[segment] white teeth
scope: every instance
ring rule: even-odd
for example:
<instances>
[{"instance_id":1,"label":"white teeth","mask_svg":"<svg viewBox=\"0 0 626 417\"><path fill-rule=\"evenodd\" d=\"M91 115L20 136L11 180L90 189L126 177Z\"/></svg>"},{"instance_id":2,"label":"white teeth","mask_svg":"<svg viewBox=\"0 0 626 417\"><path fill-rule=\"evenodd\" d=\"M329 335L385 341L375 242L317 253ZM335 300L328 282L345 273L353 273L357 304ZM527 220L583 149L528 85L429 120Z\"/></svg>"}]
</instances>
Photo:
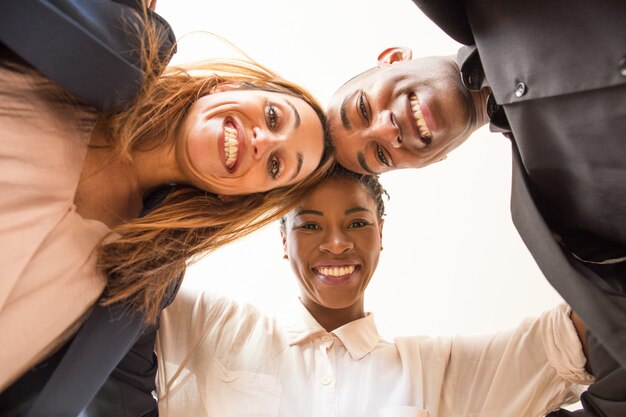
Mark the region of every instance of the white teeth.
<instances>
[{"instance_id":1,"label":"white teeth","mask_svg":"<svg viewBox=\"0 0 626 417\"><path fill-rule=\"evenodd\" d=\"M225 153L226 165L229 169L232 168L237 160L238 153L237 130L233 128L228 126L224 126L224 149Z\"/></svg>"},{"instance_id":2,"label":"white teeth","mask_svg":"<svg viewBox=\"0 0 626 417\"><path fill-rule=\"evenodd\" d=\"M419 133L422 138L432 138L432 133L428 127L423 117L420 106L418 98L415 94L411 94L409 98L413 113L413 115L416 121L417 126Z\"/></svg>"},{"instance_id":3,"label":"white teeth","mask_svg":"<svg viewBox=\"0 0 626 417\"><path fill-rule=\"evenodd\" d=\"M318 272L323 275L328 276L338 277L347 275L353 273L356 268L353 264L349 266L333 267L321 267L317 268Z\"/></svg>"}]
</instances>

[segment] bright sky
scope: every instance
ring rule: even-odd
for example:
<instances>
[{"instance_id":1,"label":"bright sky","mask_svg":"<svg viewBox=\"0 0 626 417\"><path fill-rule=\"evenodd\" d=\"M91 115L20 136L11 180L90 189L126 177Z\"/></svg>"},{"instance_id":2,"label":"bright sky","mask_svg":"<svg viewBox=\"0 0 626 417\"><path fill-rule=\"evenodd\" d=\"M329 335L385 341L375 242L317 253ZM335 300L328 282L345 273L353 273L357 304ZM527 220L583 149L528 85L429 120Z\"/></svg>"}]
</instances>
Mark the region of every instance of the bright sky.
<instances>
[{"instance_id":1,"label":"bright sky","mask_svg":"<svg viewBox=\"0 0 626 417\"><path fill-rule=\"evenodd\" d=\"M375 313L377 323L383 336L422 334L438 335L483 333L514 326L524 317L537 314L559 302L560 298L543 278L512 224L509 209L511 156L509 140L483 128L444 161L422 170L409 170L385 174L381 180L391 196L383 236L384 248L379 266L366 295L366 309ZM211 31L231 41L263 64L308 88L325 104L338 86L354 75L374 65L377 54L388 46L411 46L414 56L455 55L458 46L420 13L410 0L348 1L325 0L309 1L267 0L258 1L158 0L157 9L172 25L180 41L177 61L190 61L234 54L204 34L184 35L193 31ZM298 296L298 289L287 261L283 260L278 224L274 224L207 257L188 270L187 284L226 294L250 302L271 313L280 311L286 301Z\"/></svg>"}]
</instances>

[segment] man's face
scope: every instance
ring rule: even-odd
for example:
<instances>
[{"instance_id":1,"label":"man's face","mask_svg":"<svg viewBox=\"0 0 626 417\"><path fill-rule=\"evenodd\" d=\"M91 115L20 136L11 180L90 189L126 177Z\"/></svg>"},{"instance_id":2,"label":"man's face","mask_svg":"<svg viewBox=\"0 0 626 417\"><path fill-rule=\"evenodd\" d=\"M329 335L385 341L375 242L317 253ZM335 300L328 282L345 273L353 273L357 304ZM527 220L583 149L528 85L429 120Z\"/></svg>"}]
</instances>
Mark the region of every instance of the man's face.
<instances>
[{"instance_id":1,"label":"man's face","mask_svg":"<svg viewBox=\"0 0 626 417\"><path fill-rule=\"evenodd\" d=\"M452 57L433 57L410 60L410 50L401 57L397 54L389 55L398 48L386 50L379 58L381 64L350 80L335 93L328 108L330 131L336 150L338 160L345 168L362 173L380 173L400 168L419 168L444 159L448 153L462 143L476 127L476 119L469 92L463 85L458 67Z\"/></svg>"}]
</instances>

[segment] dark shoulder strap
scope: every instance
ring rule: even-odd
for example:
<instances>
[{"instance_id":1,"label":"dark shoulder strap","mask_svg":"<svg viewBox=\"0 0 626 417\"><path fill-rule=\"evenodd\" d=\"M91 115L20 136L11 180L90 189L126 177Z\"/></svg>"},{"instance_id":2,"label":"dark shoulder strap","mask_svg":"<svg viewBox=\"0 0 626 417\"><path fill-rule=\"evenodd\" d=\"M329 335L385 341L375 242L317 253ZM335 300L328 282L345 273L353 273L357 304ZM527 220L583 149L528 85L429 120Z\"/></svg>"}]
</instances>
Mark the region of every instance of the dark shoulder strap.
<instances>
[{"instance_id":1,"label":"dark shoulder strap","mask_svg":"<svg viewBox=\"0 0 626 417\"><path fill-rule=\"evenodd\" d=\"M75 337L63 358L35 402L27 417L75 417L87 406L109 375L129 350L139 336L143 321L141 316L129 313L126 307L117 304L107 307L97 305L94 309Z\"/></svg>"}]
</instances>

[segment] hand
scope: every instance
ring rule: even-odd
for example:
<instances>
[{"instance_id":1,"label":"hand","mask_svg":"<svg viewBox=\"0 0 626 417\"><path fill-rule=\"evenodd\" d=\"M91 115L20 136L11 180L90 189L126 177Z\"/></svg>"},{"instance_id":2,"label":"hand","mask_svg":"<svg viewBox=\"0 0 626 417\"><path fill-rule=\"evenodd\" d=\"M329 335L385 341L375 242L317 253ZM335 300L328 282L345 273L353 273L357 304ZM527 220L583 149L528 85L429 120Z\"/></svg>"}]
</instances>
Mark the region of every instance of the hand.
<instances>
[{"instance_id":1,"label":"hand","mask_svg":"<svg viewBox=\"0 0 626 417\"><path fill-rule=\"evenodd\" d=\"M588 353L588 348L586 338L586 326L585 324L575 311L572 310L570 314L570 318L577 332L580 341L582 345L583 351L587 359L589 358ZM589 361L587 361L585 367L588 372L590 372Z\"/></svg>"}]
</instances>

